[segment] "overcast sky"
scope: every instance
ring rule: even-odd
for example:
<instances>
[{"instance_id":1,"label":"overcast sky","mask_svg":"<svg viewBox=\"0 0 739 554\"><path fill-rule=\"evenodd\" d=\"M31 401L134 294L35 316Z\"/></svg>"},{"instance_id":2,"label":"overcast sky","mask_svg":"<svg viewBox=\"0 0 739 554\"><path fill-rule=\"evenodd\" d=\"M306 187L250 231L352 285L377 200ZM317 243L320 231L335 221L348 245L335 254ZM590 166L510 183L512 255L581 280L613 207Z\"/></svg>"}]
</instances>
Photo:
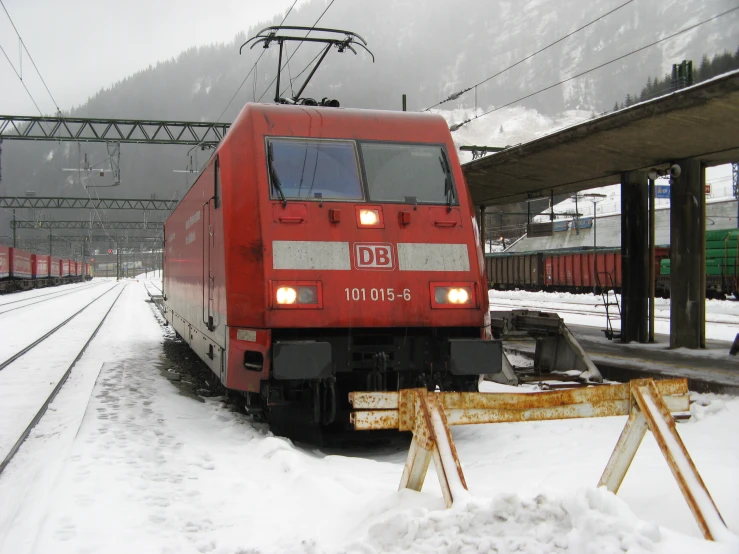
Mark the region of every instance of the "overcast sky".
<instances>
[{"instance_id":1,"label":"overcast sky","mask_svg":"<svg viewBox=\"0 0 739 554\"><path fill-rule=\"evenodd\" d=\"M288 9L293 0L220 0L207 2L198 0L2 0L24 42L61 109L67 110L84 102L98 90L158 61L169 59L188 47L230 41L235 34ZM0 114L37 115L39 114L5 56L0 51ZM23 80L44 114L54 114L55 107L25 52L22 62ZM21 70L18 39L4 10L0 9L0 44L17 70ZM77 68L72 74L68 70L73 62Z\"/></svg>"}]
</instances>

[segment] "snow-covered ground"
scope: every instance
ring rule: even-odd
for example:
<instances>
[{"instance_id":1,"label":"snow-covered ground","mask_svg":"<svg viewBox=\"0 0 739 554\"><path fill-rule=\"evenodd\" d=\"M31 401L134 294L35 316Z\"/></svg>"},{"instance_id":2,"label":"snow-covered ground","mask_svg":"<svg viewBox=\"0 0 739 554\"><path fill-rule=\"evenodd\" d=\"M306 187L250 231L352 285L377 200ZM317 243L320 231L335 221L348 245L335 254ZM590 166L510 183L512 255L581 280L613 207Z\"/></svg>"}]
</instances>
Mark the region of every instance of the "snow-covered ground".
<instances>
[{"instance_id":1,"label":"snow-covered ground","mask_svg":"<svg viewBox=\"0 0 739 554\"><path fill-rule=\"evenodd\" d=\"M505 291L489 290L490 310L526 309L555 312L563 318L565 323L605 328L606 322L605 309L600 295L517 291ZM712 340L733 341L739 330L739 300L706 300L706 338ZM670 335L670 299L655 298L655 333ZM614 328L620 329L620 321L614 321Z\"/></svg>"},{"instance_id":2,"label":"snow-covered ground","mask_svg":"<svg viewBox=\"0 0 739 554\"><path fill-rule=\"evenodd\" d=\"M618 496L594 488L623 426L625 417L456 427L453 434L472 496L446 511L432 466L422 493L396 490L406 456L407 441L374 448L327 450L296 444L273 435L263 426L229 410L217 399L200 399L182 394L163 374L169 366L161 348L166 330L150 302L142 281L131 281L52 406L0 478L0 550L3 554L103 552L107 553L406 552L606 552L719 553L737 552L736 545L705 543L652 437L646 436ZM696 395L692 419L678 428L730 530L739 531L739 438L738 434L739 398ZM7 391L0 389L0 406ZM485 383L492 391L503 387Z\"/></svg>"},{"instance_id":3,"label":"snow-covered ground","mask_svg":"<svg viewBox=\"0 0 739 554\"><path fill-rule=\"evenodd\" d=\"M103 282L88 288L74 287L75 293L36 299L43 301L9 313L0 313L0 323L3 327L5 340L0 348L0 362L3 362L70 317L96 298L100 298L39 345L0 371L0 390L3 396L3 410L0 419L0 459L4 459L78 354L116 298L115 283Z\"/></svg>"}]
</instances>

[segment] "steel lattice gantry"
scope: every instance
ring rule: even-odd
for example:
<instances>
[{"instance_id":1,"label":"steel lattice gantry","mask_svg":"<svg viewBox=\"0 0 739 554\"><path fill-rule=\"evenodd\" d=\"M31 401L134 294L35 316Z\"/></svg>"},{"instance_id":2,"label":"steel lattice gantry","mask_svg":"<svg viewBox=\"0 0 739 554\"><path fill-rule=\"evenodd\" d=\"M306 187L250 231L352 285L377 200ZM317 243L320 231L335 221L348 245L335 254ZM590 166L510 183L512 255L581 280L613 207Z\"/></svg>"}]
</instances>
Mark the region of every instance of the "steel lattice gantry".
<instances>
[{"instance_id":1,"label":"steel lattice gantry","mask_svg":"<svg viewBox=\"0 0 739 554\"><path fill-rule=\"evenodd\" d=\"M112 234L110 236L106 235L94 234L96 235L52 235L53 242L86 242L90 243L101 242L142 242L157 241L161 242L164 238L160 235L130 236L124 236ZM30 242L35 240L39 242L44 242L48 243L48 239L26 239Z\"/></svg>"},{"instance_id":2,"label":"steel lattice gantry","mask_svg":"<svg viewBox=\"0 0 739 554\"><path fill-rule=\"evenodd\" d=\"M221 141L230 127L230 123L181 121L169 121L89 118L49 116L24 116L0 115L0 140L44 140L86 142L110 142L127 143L199 145L203 147L213 147Z\"/></svg>"},{"instance_id":3,"label":"steel lattice gantry","mask_svg":"<svg viewBox=\"0 0 739 554\"><path fill-rule=\"evenodd\" d=\"M22 229L100 229L126 230L147 229L151 230L158 229L163 229L164 223L160 222L147 222L139 221L135 222L123 221L111 221L104 224L99 221L84 221L41 221L37 222L29 221L11 221L11 228Z\"/></svg>"},{"instance_id":4,"label":"steel lattice gantry","mask_svg":"<svg viewBox=\"0 0 739 554\"><path fill-rule=\"evenodd\" d=\"M22 208L41 209L64 208L99 209L129 209L154 211L174 209L179 202L175 200L139 199L130 199L75 197L12 197L0 197L0 208Z\"/></svg>"},{"instance_id":5,"label":"steel lattice gantry","mask_svg":"<svg viewBox=\"0 0 739 554\"><path fill-rule=\"evenodd\" d=\"M85 243L89 245L104 243L104 244L113 243L121 245L150 245L154 247L160 247L163 240L163 236L153 236L131 237L121 236L112 234L110 236L104 235L57 236L52 234L50 238L30 238L20 239L19 243L23 245L50 245L50 239L52 243Z\"/></svg>"}]
</instances>

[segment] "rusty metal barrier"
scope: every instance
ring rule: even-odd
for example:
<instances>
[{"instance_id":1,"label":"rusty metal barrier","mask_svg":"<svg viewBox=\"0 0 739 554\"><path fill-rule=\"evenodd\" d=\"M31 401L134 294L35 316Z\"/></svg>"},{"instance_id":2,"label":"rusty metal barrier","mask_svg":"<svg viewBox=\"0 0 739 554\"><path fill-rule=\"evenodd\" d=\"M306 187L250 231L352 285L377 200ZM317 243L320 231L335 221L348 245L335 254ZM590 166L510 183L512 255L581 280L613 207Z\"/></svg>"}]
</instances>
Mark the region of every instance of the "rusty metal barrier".
<instances>
[{"instance_id":1,"label":"rusty metal barrier","mask_svg":"<svg viewBox=\"0 0 739 554\"><path fill-rule=\"evenodd\" d=\"M628 416L627 422L598 484L616 494L647 430L652 432L705 538L712 541L732 537L676 430L672 412L689 412L687 379L660 380L643 379L624 384L536 393L474 393L430 392L424 389L407 389L396 392L353 392L348 395L353 408L350 420L356 430L396 429L414 433L399 487L420 491L432 458L439 479L446 506L450 507L456 499L467 495L467 486L450 429L450 425L458 425L617 416Z\"/></svg>"}]
</instances>

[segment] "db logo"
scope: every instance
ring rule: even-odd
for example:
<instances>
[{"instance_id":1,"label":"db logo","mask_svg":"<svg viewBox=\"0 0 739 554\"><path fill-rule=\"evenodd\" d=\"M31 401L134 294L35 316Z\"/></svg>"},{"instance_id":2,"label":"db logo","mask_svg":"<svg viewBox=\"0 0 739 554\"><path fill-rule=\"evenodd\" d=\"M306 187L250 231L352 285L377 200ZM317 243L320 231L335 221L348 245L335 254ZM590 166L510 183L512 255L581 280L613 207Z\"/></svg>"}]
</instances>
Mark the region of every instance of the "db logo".
<instances>
[{"instance_id":1,"label":"db logo","mask_svg":"<svg viewBox=\"0 0 739 554\"><path fill-rule=\"evenodd\" d=\"M392 245L388 243L355 243L354 247L355 269L393 270L394 262Z\"/></svg>"}]
</instances>

